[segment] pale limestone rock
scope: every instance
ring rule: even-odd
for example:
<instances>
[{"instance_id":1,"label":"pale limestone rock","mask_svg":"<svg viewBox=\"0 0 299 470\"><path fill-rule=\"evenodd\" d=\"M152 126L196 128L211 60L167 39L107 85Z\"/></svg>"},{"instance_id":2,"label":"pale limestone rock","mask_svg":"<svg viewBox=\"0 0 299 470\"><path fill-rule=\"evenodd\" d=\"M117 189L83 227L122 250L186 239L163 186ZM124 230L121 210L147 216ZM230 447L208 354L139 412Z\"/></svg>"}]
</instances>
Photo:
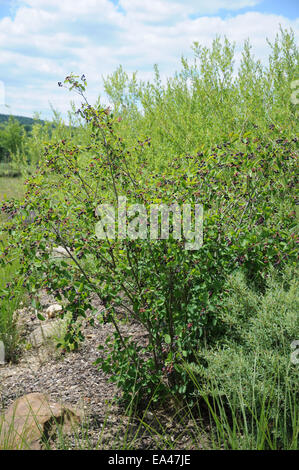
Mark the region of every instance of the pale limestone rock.
<instances>
[{"instance_id":1,"label":"pale limestone rock","mask_svg":"<svg viewBox=\"0 0 299 470\"><path fill-rule=\"evenodd\" d=\"M69 249L67 250L63 247L61 246L57 246L59 247L54 247L52 253L53 257L58 258L65 257L70 258L69 252L71 252L70 248L66 247Z\"/></svg>"},{"instance_id":2,"label":"pale limestone rock","mask_svg":"<svg viewBox=\"0 0 299 470\"><path fill-rule=\"evenodd\" d=\"M50 305L46 310L46 313L49 319L55 318L57 315L57 313L62 311L62 306L58 304L52 304L54 305Z\"/></svg>"},{"instance_id":3,"label":"pale limestone rock","mask_svg":"<svg viewBox=\"0 0 299 470\"><path fill-rule=\"evenodd\" d=\"M65 321L59 319L54 321L42 323L29 335L29 340L32 345L37 348L44 344L47 340L61 335L65 326Z\"/></svg>"}]
</instances>

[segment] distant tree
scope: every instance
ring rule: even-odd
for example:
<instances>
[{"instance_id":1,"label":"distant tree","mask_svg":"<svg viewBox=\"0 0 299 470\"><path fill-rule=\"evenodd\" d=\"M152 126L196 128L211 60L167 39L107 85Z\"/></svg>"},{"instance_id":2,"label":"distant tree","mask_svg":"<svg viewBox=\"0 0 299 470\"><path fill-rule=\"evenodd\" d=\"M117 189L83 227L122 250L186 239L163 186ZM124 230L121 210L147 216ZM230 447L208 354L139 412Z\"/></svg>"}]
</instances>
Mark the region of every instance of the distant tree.
<instances>
[{"instance_id":1,"label":"distant tree","mask_svg":"<svg viewBox=\"0 0 299 470\"><path fill-rule=\"evenodd\" d=\"M24 139L26 132L22 124L12 116L10 116L8 120L5 124L0 124L0 161L11 160L12 156L21 150Z\"/></svg>"}]
</instances>

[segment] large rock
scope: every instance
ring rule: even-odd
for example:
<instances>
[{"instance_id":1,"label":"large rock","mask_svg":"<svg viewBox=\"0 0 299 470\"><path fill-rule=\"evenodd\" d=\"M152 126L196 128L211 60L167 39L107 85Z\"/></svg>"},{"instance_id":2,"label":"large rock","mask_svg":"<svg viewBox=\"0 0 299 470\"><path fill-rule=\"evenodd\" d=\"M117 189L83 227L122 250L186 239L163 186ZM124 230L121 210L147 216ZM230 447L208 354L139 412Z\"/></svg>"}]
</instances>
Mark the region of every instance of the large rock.
<instances>
[{"instance_id":1,"label":"large rock","mask_svg":"<svg viewBox=\"0 0 299 470\"><path fill-rule=\"evenodd\" d=\"M65 329L66 325L66 321L62 319L58 319L50 322L41 322L39 326L33 330L28 339L32 346L38 348L48 340L57 336L61 336Z\"/></svg>"},{"instance_id":2,"label":"large rock","mask_svg":"<svg viewBox=\"0 0 299 470\"><path fill-rule=\"evenodd\" d=\"M0 418L0 449L21 450L29 449L34 450L42 450L43 442L48 441L55 435L58 425L63 433L68 433L76 429L83 417L81 412L71 407L55 403L51 403L47 395L40 393L32 393L17 399Z\"/></svg>"}]
</instances>

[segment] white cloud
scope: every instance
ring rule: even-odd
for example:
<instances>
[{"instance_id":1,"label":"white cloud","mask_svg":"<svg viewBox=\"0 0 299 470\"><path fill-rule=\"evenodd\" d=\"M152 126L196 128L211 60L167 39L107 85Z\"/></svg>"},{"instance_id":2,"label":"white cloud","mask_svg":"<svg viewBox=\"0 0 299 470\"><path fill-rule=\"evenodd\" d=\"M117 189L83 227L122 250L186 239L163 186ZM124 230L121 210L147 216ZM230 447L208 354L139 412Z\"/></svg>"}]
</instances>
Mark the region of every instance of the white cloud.
<instances>
[{"instance_id":1,"label":"white cloud","mask_svg":"<svg viewBox=\"0 0 299 470\"><path fill-rule=\"evenodd\" d=\"M210 45L216 34L225 35L230 39L237 42L239 48L246 38L250 38L257 57L264 59L268 52L266 37L273 39L280 24L285 28L292 27L298 36L299 28L299 20L290 20L282 16L260 13L252 11L234 16L202 16L216 12L222 8L228 11L258 4L258 0L210 0L209 2L201 0L119 0L121 10L109 0L24 0L15 2L18 6L14 18L3 18L0 22L0 79L6 83L7 100L11 107L12 112L28 114L39 109L47 112L49 100L62 111L66 110L70 96L57 89L57 81L62 80L69 72L86 73L90 86L90 94L94 99L100 91L101 76L112 72L120 63L129 71L140 70L140 76L146 78L151 76L153 63L158 63L163 74L169 74L179 67L180 55L190 56L192 41L197 41L203 45ZM196 14L196 18L189 14Z\"/></svg>"},{"instance_id":2,"label":"white cloud","mask_svg":"<svg viewBox=\"0 0 299 470\"><path fill-rule=\"evenodd\" d=\"M98 21L109 21L116 22L121 21L121 15L117 12L117 8L110 0L83 0L85 1L77 0L23 0L22 2L36 11L42 11L53 12L61 17L59 18L71 21L75 19L90 19Z\"/></svg>"},{"instance_id":3,"label":"white cloud","mask_svg":"<svg viewBox=\"0 0 299 470\"><path fill-rule=\"evenodd\" d=\"M238 10L247 7L253 7L259 4L263 0L208 0L210 1L204 0L177 0L177 3L183 4L186 8L190 9L194 12L202 14L210 14L217 13L220 9L230 11Z\"/></svg>"},{"instance_id":4,"label":"white cloud","mask_svg":"<svg viewBox=\"0 0 299 470\"><path fill-rule=\"evenodd\" d=\"M186 9L183 2L174 2L166 0L144 0L141 2L138 0L120 0L119 3L121 7L125 10L127 19L133 22L160 22L168 20L175 17L184 17L191 13L192 9Z\"/></svg>"},{"instance_id":5,"label":"white cloud","mask_svg":"<svg viewBox=\"0 0 299 470\"><path fill-rule=\"evenodd\" d=\"M260 3L262 0L208 0L141 0L120 0L119 2L126 12L129 17L147 22L154 21L162 21L170 18L176 15L180 15L181 17L185 17L191 14L200 14L200 15L217 13L220 10L232 11L247 7L252 7Z\"/></svg>"}]
</instances>

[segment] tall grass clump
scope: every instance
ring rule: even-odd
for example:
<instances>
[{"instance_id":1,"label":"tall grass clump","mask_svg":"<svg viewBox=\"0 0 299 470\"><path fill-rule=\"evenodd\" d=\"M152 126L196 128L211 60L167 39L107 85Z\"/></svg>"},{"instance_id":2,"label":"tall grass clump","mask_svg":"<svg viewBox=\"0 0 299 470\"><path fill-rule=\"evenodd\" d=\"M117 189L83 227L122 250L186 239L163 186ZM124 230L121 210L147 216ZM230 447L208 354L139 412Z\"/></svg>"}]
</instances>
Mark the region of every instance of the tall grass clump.
<instances>
[{"instance_id":1,"label":"tall grass clump","mask_svg":"<svg viewBox=\"0 0 299 470\"><path fill-rule=\"evenodd\" d=\"M25 292L22 285L22 279L15 280L16 273L19 268L19 263L16 261L11 264L0 268L0 341L4 342L5 354L5 360L8 362L17 360L20 349L20 334L17 322L18 318L16 312L19 307L21 302L25 300ZM0 240L0 246L3 245Z\"/></svg>"},{"instance_id":2,"label":"tall grass clump","mask_svg":"<svg viewBox=\"0 0 299 470\"><path fill-rule=\"evenodd\" d=\"M292 344L299 336L298 311L298 269L288 269L280 278L274 271L268 279L266 291L262 296L247 286L243 276L239 272L230 277L227 287L230 293L223 307L221 316L222 332L215 344L210 344L198 351L197 360L192 364L183 364L192 378L198 398L207 405L214 432L214 446L236 449L298 449L299 420L298 395L299 362L292 360Z\"/></svg>"},{"instance_id":3,"label":"tall grass clump","mask_svg":"<svg viewBox=\"0 0 299 470\"><path fill-rule=\"evenodd\" d=\"M19 253L17 250L9 263L2 263L0 266L0 339L4 344L6 361L15 361L19 354L20 334L17 321L17 316L16 312L19 307L21 302L25 300L25 291L22 286L23 278L18 276L18 271L20 267ZM24 193L23 178L0 178L0 202L2 210L0 213L0 255L2 259L6 259L8 250L9 240L3 229L7 221L12 214L10 210L14 204L19 203L16 201L21 201Z\"/></svg>"}]
</instances>

